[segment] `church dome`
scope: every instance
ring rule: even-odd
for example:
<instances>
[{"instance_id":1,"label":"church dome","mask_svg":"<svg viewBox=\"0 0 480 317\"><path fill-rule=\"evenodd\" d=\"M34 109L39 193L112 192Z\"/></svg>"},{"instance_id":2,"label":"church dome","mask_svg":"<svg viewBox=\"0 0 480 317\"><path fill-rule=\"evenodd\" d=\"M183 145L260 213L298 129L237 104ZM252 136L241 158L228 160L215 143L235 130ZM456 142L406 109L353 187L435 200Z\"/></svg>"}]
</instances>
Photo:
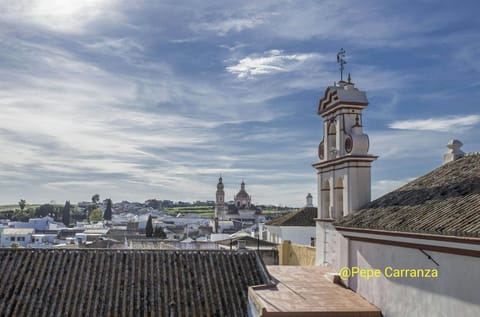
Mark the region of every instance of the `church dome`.
<instances>
[{"instance_id":1,"label":"church dome","mask_svg":"<svg viewBox=\"0 0 480 317\"><path fill-rule=\"evenodd\" d=\"M246 189L242 189L237 193L236 198L239 199L248 199L249 197L248 193L244 190Z\"/></svg>"},{"instance_id":2,"label":"church dome","mask_svg":"<svg viewBox=\"0 0 480 317\"><path fill-rule=\"evenodd\" d=\"M241 184L241 188L240 190L235 197L237 201L238 200L242 200L243 199L248 200L250 197L248 193L247 193L245 189L245 184L243 180Z\"/></svg>"}]
</instances>

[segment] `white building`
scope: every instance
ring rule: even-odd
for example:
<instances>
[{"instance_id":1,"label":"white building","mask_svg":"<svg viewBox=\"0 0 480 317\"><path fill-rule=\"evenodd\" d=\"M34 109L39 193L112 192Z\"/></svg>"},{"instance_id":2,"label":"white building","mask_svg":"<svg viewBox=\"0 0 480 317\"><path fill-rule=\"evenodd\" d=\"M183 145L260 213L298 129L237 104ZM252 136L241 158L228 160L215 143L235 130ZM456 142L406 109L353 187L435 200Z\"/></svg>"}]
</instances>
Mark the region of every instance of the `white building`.
<instances>
[{"instance_id":1,"label":"white building","mask_svg":"<svg viewBox=\"0 0 480 317\"><path fill-rule=\"evenodd\" d=\"M53 218L48 216L44 216L46 217L36 218L32 218L27 221L29 222L9 222L8 226L12 228L32 228L36 230L60 230L67 227L62 223L56 222L55 222Z\"/></svg>"},{"instance_id":2,"label":"white building","mask_svg":"<svg viewBox=\"0 0 480 317\"><path fill-rule=\"evenodd\" d=\"M45 248L52 247L59 242L57 238L57 234L41 234L35 233L37 234L32 234L32 241L28 246L28 247L39 248Z\"/></svg>"},{"instance_id":3,"label":"white building","mask_svg":"<svg viewBox=\"0 0 480 317\"><path fill-rule=\"evenodd\" d=\"M266 236L266 240L270 242L280 244L287 240L291 241L292 243L310 246L314 245L316 235L315 220L317 216L317 208L312 206L312 198L311 194L308 194L307 199L307 206L298 211L289 213L265 223Z\"/></svg>"},{"instance_id":4,"label":"white building","mask_svg":"<svg viewBox=\"0 0 480 317\"><path fill-rule=\"evenodd\" d=\"M33 228L6 228L2 230L0 239L1 243L1 247L8 247L12 246L12 244L17 246L26 247L32 242L32 236L35 231Z\"/></svg>"},{"instance_id":5,"label":"white building","mask_svg":"<svg viewBox=\"0 0 480 317\"><path fill-rule=\"evenodd\" d=\"M379 270L379 276L368 279L357 274L347 279L345 284L380 309L385 317L409 316L480 316L480 296L478 290L480 279L480 154L464 155L459 149L459 141L450 142L445 158L447 162L441 167L370 203L370 165L377 157L368 154L368 137L362 130L362 111L368 103L365 93L356 89L352 83L341 82L336 86L328 87L319 105L318 113L324 120L323 128L324 136L319 148L320 162L314 165L318 175L317 264L331 267L338 273L342 268ZM416 276L433 272L438 270L438 276L429 278ZM403 270L403 277L391 277L395 269Z\"/></svg>"}]
</instances>

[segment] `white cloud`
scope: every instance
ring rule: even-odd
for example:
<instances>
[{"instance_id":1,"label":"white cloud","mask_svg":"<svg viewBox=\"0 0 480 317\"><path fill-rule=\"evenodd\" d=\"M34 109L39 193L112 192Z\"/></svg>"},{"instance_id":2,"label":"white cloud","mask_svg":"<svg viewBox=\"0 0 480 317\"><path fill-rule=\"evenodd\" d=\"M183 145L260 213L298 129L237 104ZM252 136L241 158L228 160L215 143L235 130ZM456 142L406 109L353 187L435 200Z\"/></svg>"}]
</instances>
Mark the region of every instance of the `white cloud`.
<instances>
[{"instance_id":1,"label":"white cloud","mask_svg":"<svg viewBox=\"0 0 480 317\"><path fill-rule=\"evenodd\" d=\"M232 18L224 20L212 22L205 22L195 25L194 28L197 29L197 28L202 30L215 32L218 36L224 36L231 32L240 32L246 29L250 29L254 28L259 25L264 23L264 19L261 17L250 17L246 18Z\"/></svg>"},{"instance_id":2,"label":"white cloud","mask_svg":"<svg viewBox=\"0 0 480 317\"><path fill-rule=\"evenodd\" d=\"M84 32L87 25L100 17L104 20L111 19L115 16L114 20L118 18L118 12L112 10L113 0L91 0L75 1L53 0L36 0L32 1L18 0L13 1L5 1L0 7L0 17L5 20L15 23L19 23L33 24L52 31L67 33L79 34Z\"/></svg>"},{"instance_id":3,"label":"white cloud","mask_svg":"<svg viewBox=\"0 0 480 317\"><path fill-rule=\"evenodd\" d=\"M388 126L393 129L406 130L419 130L430 131L451 132L462 131L466 129L470 128L480 123L480 115L467 115L463 116L451 116L435 118L413 120L395 121Z\"/></svg>"},{"instance_id":4,"label":"white cloud","mask_svg":"<svg viewBox=\"0 0 480 317\"><path fill-rule=\"evenodd\" d=\"M233 74L236 74L238 78L251 78L257 75L279 72L286 72L294 70L307 60L322 57L317 53L286 54L284 54L282 50L270 50L262 56L254 55L240 59L236 65L226 67L227 71Z\"/></svg>"}]
</instances>

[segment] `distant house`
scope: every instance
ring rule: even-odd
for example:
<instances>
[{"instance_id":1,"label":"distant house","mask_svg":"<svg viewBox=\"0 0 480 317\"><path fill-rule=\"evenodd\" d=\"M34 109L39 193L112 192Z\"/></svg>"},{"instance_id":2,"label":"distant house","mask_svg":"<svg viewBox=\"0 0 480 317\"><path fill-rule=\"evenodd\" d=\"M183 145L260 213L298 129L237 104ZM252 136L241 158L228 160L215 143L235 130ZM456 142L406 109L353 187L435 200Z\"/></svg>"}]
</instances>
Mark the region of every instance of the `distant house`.
<instances>
[{"instance_id":1,"label":"distant house","mask_svg":"<svg viewBox=\"0 0 480 317\"><path fill-rule=\"evenodd\" d=\"M9 247L15 245L23 247L27 247L32 241L32 236L36 231L32 228L4 228L1 234L1 247Z\"/></svg>"},{"instance_id":2,"label":"distant house","mask_svg":"<svg viewBox=\"0 0 480 317\"><path fill-rule=\"evenodd\" d=\"M48 247L53 247L57 240L58 235L56 234L36 233L32 235L32 243L28 246L31 247L39 248Z\"/></svg>"},{"instance_id":3,"label":"distant house","mask_svg":"<svg viewBox=\"0 0 480 317\"><path fill-rule=\"evenodd\" d=\"M265 224L267 235L267 241L275 243L281 243L289 239L292 243L311 246L314 243L316 234L316 227L315 219L317 216L317 207L305 207L298 211L289 213L285 215L270 221Z\"/></svg>"},{"instance_id":4,"label":"distant house","mask_svg":"<svg viewBox=\"0 0 480 317\"><path fill-rule=\"evenodd\" d=\"M52 230L52 231L56 230L58 231L65 228L65 226L63 223L55 222L53 218L48 216L44 216L46 217L36 218L32 218L27 222L9 222L9 227L16 228L32 228L36 230L37 231L45 231Z\"/></svg>"}]
</instances>

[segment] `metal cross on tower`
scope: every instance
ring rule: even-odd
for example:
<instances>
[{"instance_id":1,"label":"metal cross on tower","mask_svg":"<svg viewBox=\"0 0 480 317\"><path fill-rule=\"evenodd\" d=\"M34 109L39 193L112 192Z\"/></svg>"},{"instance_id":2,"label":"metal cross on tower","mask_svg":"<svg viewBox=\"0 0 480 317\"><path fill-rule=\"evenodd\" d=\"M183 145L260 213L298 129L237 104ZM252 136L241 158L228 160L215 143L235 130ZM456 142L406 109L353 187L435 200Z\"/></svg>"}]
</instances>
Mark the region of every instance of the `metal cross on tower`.
<instances>
[{"instance_id":1,"label":"metal cross on tower","mask_svg":"<svg viewBox=\"0 0 480 317\"><path fill-rule=\"evenodd\" d=\"M346 64L347 63L345 59L345 53L346 53L344 49L342 47L339 52L337 54L337 64L338 62L340 66L341 80L342 82L343 80L343 76L344 64Z\"/></svg>"}]
</instances>

